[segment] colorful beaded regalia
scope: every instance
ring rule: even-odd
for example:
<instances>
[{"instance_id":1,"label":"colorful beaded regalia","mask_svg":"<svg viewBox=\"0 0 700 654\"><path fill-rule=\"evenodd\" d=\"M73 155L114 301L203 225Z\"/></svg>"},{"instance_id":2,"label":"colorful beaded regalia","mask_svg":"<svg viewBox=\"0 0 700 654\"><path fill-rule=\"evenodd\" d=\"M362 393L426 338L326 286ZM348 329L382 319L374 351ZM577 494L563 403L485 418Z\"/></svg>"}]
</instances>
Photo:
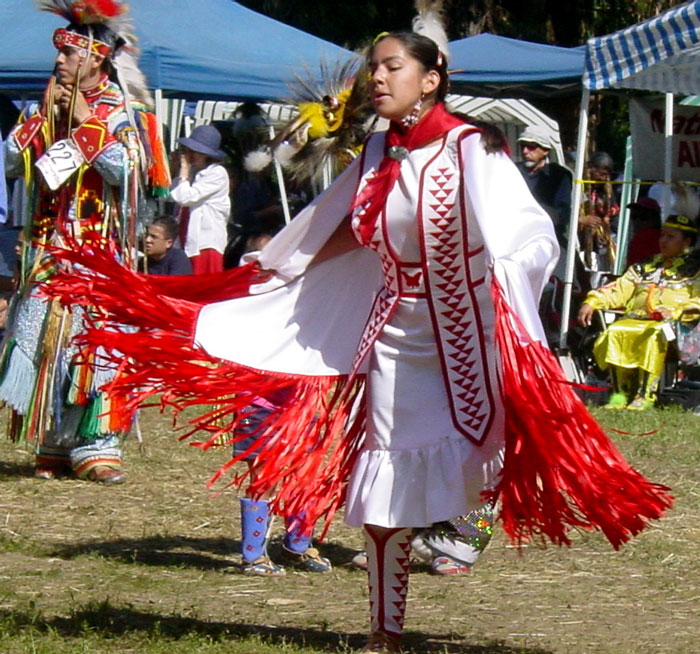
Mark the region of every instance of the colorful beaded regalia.
<instances>
[{"instance_id":1,"label":"colorful beaded regalia","mask_svg":"<svg viewBox=\"0 0 700 654\"><path fill-rule=\"evenodd\" d=\"M15 224L24 224L24 244L19 276L19 295L8 337L3 347L0 397L12 410L11 437L34 442L38 452L37 465L54 468L70 463L77 475L86 477L97 464L119 469L121 462L116 436L118 432L109 417L110 403L98 389L110 376L95 365L99 355L79 358L69 340L82 330L84 313L96 313L94 307L71 311L41 297L41 287L51 283L56 264L45 248L51 243L61 242L66 234L80 242L93 238L112 242L122 263L131 267L139 220L155 197L167 194L169 175L149 92L136 65L137 48L125 17L126 5L110 0L56 0L42 3L42 9L64 16L71 24L55 31L53 40L62 60L69 56L78 57L81 63L71 80L63 80L57 57L57 73L50 78L42 103L30 106L7 139L7 174L23 178L27 190L24 214L15 218ZM89 109L88 117L77 121L76 103L84 101ZM72 94L66 107L59 104L57 90L65 88ZM92 60L100 65L93 74L88 67ZM85 445L89 451L78 452Z\"/></svg>"}]
</instances>

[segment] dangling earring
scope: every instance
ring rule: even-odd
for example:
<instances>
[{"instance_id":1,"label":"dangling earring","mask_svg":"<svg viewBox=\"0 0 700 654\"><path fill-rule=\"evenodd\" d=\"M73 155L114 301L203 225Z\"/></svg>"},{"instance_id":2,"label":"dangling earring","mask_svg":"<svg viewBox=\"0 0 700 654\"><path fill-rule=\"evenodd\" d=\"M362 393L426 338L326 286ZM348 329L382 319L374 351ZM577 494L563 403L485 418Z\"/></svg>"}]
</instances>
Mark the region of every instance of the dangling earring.
<instances>
[{"instance_id":1,"label":"dangling earring","mask_svg":"<svg viewBox=\"0 0 700 654\"><path fill-rule=\"evenodd\" d=\"M420 97L410 113L403 117L400 122L405 127L410 127L414 125L418 122L423 101L424 96L422 92Z\"/></svg>"}]
</instances>

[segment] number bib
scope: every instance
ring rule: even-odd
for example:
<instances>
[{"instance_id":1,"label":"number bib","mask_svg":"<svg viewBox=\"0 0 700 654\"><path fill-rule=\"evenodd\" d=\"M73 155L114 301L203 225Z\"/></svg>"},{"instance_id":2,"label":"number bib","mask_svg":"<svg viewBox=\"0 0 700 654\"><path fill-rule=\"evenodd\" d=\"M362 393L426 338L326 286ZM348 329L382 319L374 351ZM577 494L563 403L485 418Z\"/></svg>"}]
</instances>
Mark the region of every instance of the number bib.
<instances>
[{"instance_id":1,"label":"number bib","mask_svg":"<svg viewBox=\"0 0 700 654\"><path fill-rule=\"evenodd\" d=\"M72 140L68 139L63 139L51 146L35 164L42 174L47 184L51 190L56 190L78 169L85 160L82 154Z\"/></svg>"}]
</instances>

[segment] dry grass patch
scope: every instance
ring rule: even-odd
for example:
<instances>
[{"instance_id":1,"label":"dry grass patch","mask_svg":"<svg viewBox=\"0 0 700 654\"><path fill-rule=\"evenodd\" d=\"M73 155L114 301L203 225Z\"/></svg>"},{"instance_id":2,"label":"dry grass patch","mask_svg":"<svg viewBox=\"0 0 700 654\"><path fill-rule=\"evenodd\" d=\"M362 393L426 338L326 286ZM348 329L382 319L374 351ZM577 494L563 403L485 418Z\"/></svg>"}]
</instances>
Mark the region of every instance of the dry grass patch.
<instances>
[{"instance_id":1,"label":"dry grass patch","mask_svg":"<svg viewBox=\"0 0 700 654\"><path fill-rule=\"evenodd\" d=\"M227 458L227 451L205 453L176 442L168 419L151 410L142 413L144 448L131 438L126 444L129 481L124 486L109 488L73 480L41 481L31 478L31 457L24 447L0 441L0 652L70 654L81 652L159 654L246 654L250 652L348 652L362 643L367 629L365 574L345 565L361 544L361 534L337 521L321 550L336 564L333 573L324 576L292 572L282 579L249 578L236 573L239 542L238 501L231 489L213 497L203 486L210 473ZM688 654L697 648L700 575L696 551L700 536L700 482L698 478L700 418L678 411L655 411L644 415L621 412L598 414L605 425L636 434L659 428L654 436L614 436L632 463L654 480L672 486L678 502L671 514L617 553L597 534L575 534L571 549L512 549L499 532L472 575L448 579L432 577L421 567L412 576L408 602L407 651L452 654L574 654L647 652Z\"/></svg>"}]
</instances>

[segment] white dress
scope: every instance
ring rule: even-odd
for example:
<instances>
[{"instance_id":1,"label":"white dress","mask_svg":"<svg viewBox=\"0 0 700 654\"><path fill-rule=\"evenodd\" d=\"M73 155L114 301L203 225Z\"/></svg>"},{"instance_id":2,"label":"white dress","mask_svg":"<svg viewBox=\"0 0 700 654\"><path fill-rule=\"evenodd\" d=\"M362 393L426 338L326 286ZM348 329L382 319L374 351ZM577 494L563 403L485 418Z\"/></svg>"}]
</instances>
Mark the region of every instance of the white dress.
<instances>
[{"instance_id":1,"label":"white dress","mask_svg":"<svg viewBox=\"0 0 700 654\"><path fill-rule=\"evenodd\" d=\"M384 527L420 527L466 514L481 505L480 493L491 486L502 465L503 436L499 418L496 414L484 442L479 446L455 429L427 295L421 279L421 252L418 222L419 189L425 188L424 172L427 164L456 167L456 141L448 140L447 144L441 141L413 152L402 164L401 176L388 198L386 210L379 224L379 236L372 245L382 259L397 261L406 278L418 283L417 287L403 290L393 313L375 341L370 355L368 381L367 434L365 445L351 476L346 507L346 521L353 526L372 524ZM492 343L494 315L486 277L486 262L481 235L475 222L469 221L470 247L479 252L473 266L481 272L472 290L474 310L479 312L484 336L479 346L492 373L496 372L496 351ZM498 397L497 374L490 374L492 395ZM480 385L489 381L479 377L474 383Z\"/></svg>"},{"instance_id":2,"label":"white dress","mask_svg":"<svg viewBox=\"0 0 700 654\"><path fill-rule=\"evenodd\" d=\"M368 249L364 247L314 265L309 265L348 213L354 197L383 159L384 133L373 135L359 158L319 197L266 246L258 260L262 268L275 271L274 277L252 288L249 296L206 305L199 312L194 341L212 355L254 369L296 378L368 374L366 437L347 484L345 519L350 525L373 524L385 527L418 527L467 514L482 505L480 494L496 484L501 469L504 434L490 283L495 274L510 304L533 339L545 340L536 310L539 297L559 254L550 218L535 202L519 172L505 154L486 154L479 137L465 126L456 128L435 144L411 152L405 160ZM377 307L392 308L377 320Z\"/></svg>"}]
</instances>

